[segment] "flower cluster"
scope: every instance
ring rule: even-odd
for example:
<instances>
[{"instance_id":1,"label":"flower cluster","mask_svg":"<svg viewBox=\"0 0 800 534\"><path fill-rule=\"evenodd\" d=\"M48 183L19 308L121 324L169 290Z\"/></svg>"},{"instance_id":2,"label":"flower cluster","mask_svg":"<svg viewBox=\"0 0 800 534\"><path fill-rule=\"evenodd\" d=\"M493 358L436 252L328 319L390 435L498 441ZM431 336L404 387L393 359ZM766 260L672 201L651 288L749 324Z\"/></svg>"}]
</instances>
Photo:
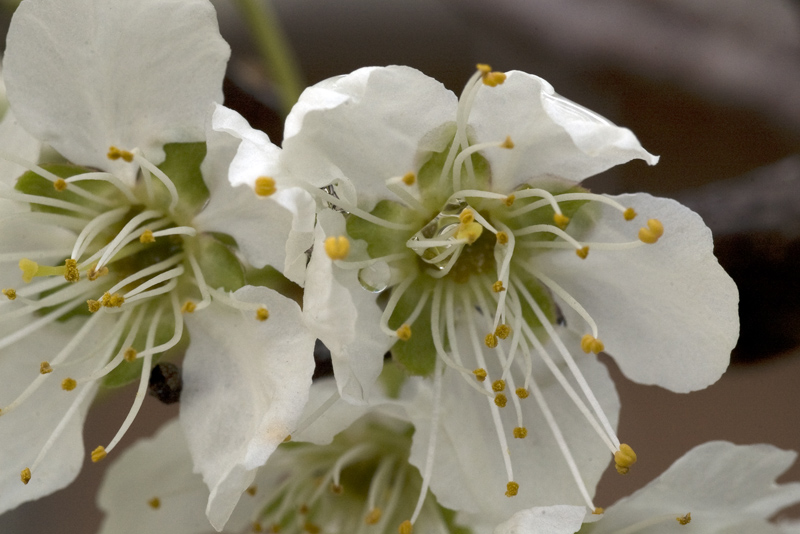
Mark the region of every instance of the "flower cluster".
<instances>
[{"instance_id":1,"label":"flower cluster","mask_svg":"<svg viewBox=\"0 0 800 534\"><path fill-rule=\"evenodd\" d=\"M738 335L737 289L714 257L711 234L698 215L676 202L639 193L615 196L593 193L581 181L631 159L657 163L630 131L557 94L545 80L522 72L501 73L479 64L459 97L414 68L369 67L308 87L288 116L281 148L222 103L221 84L228 53L208 0L140 0L133 9L124 1L24 0L11 23L4 72L10 106L0 125L0 282L4 299L0 307L0 512L54 491L75 479L85 453L80 430L97 389L139 381L132 408L113 439L88 453L95 463L113 451L139 412L147 386L168 370L165 400L181 402L180 420L120 456L100 492L100 506L108 513L103 532L201 532L372 533L484 533L665 532L676 524L703 523L705 532L779 528L765 522L775 511L800 499L798 484L774 485L792 455L769 447L708 443L691 451L651 485L605 511L594 504L594 488L610 462L622 476L635 468L637 452L617 434L620 399L598 353L608 351L628 379L681 392L705 388L724 373ZM329 349L335 376L313 383L315 339ZM302 307L275 289L278 278L302 286Z\"/></svg>"}]
</instances>

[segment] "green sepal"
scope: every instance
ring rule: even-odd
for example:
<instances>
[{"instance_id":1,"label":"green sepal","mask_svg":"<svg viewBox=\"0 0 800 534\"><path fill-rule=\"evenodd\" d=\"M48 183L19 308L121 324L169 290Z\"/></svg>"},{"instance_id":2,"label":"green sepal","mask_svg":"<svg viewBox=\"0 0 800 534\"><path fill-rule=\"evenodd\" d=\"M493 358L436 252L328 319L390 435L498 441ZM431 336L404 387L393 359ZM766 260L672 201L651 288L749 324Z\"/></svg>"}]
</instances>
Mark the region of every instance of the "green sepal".
<instances>
[{"instance_id":1,"label":"green sepal","mask_svg":"<svg viewBox=\"0 0 800 534\"><path fill-rule=\"evenodd\" d=\"M195 255L207 285L213 288L222 288L227 291L236 291L246 284L244 269L236 256L228 246L208 235L199 235L194 241L195 247L192 251Z\"/></svg>"},{"instance_id":2,"label":"green sepal","mask_svg":"<svg viewBox=\"0 0 800 534\"><path fill-rule=\"evenodd\" d=\"M200 167L207 153L207 148L204 142L194 143L171 143L163 146L167 158L158 167L169 177L178 191L179 201L175 211L175 219L183 224L188 223L197 212L204 206L210 195L209 190L203 178ZM156 196L164 204L163 208L167 207L171 199L166 189L157 178L152 180L157 192Z\"/></svg>"},{"instance_id":3,"label":"green sepal","mask_svg":"<svg viewBox=\"0 0 800 534\"><path fill-rule=\"evenodd\" d=\"M245 272L245 279L247 284L253 286L263 286L274 290L282 295L295 301L302 306L303 294L303 289L299 286L287 278L274 267L268 265L261 269L248 268Z\"/></svg>"},{"instance_id":4,"label":"green sepal","mask_svg":"<svg viewBox=\"0 0 800 534\"><path fill-rule=\"evenodd\" d=\"M456 518L457 512L448 508L446 508L439 504L439 508L441 515L448 527L448 532L451 534L472 534L472 531L468 528L461 526L456 523Z\"/></svg>"},{"instance_id":5,"label":"green sepal","mask_svg":"<svg viewBox=\"0 0 800 534\"><path fill-rule=\"evenodd\" d=\"M68 188L62 191L57 191L51 181L46 179L32 171L27 171L19 177L15 185L16 190L25 194L66 201L70 203L86 207L97 208L95 203L80 196ZM87 180L79 183L81 188L96 195L108 198L121 194L116 188L107 182L98 180ZM81 174L94 171L83 167L69 164L48 164L41 167L59 177L65 179ZM75 215L73 211L55 207L31 203L31 211L60 214Z\"/></svg>"},{"instance_id":6,"label":"green sepal","mask_svg":"<svg viewBox=\"0 0 800 534\"><path fill-rule=\"evenodd\" d=\"M393 399L398 399L402 388L409 375L405 368L399 362L392 360L385 360L382 371L378 378L382 385L387 396Z\"/></svg>"},{"instance_id":7,"label":"green sepal","mask_svg":"<svg viewBox=\"0 0 800 534\"><path fill-rule=\"evenodd\" d=\"M427 303L419 316L411 326L412 335L407 341L399 340L390 348L393 358L397 361L412 375L427 376L434 372L437 355L432 336L430 319L432 305L429 298ZM404 320L409 317L426 291L430 291L430 281L420 279L407 289L400 299L389 322L389 327L393 329L399 328Z\"/></svg>"},{"instance_id":8,"label":"green sepal","mask_svg":"<svg viewBox=\"0 0 800 534\"><path fill-rule=\"evenodd\" d=\"M408 239L413 236L416 230L402 230L390 229L354 216L348 216L346 223L347 232L352 238L365 240L368 245L367 250L370 257L374 258L408 250L405 245ZM386 200L380 200L370 214L385 220L403 224L409 224L414 227L421 227L424 222L420 214L397 202Z\"/></svg>"}]
</instances>

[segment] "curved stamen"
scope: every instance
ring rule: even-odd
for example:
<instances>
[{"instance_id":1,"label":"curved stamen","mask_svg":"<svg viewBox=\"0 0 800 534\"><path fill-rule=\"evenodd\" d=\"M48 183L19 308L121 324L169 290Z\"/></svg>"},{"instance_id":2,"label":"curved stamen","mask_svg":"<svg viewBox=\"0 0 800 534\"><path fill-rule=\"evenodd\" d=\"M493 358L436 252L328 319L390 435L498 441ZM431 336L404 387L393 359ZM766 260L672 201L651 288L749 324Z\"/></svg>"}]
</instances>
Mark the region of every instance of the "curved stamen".
<instances>
[{"instance_id":1,"label":"curved stamen","mask_svg":"<svg viewBox=\"0 0 800 534\"><path fill-rule=\"evenodd\" d=\"M619 449L620 442L609 421L603 410L574 360L539 305L526 289L519 279L515 277L514 282L515 286L519 288L537 318L544 328L564 360L577 382L606 432L616 449Z\"/></svg>"},{"instance_id":2,"label":"curved stamen","mask_svg":"<svg viewBox=\"0 0 800 534\"><path fill-rule=\"evenodd\" d=\"M426 456L426 460L424 470L422 473L422 484L419 497L410 521L412 526L417 519L421 511L424 502L426 498L431 479L436 448L441 410L442 377L444 372L442 360L437 358L433 377L434 381L433 388L433 404L431 416L431 427Z\"/></svg>"},{"instance_id":3,"label":"curved stamen","mask_svg":"<svg viewBox=\"0 0 800 534\"><path fill-rule=\"evenodd\" d=\"M96 217L100 212L82 205L69 202L64 200L29 194L19 193L9 188L4 187L0 187L0 197L8 200L22 202L28 204L40 205L58 208L92 217Z\"/></svg>"},{"instance_id":4,"label":"curved stamen","mask_svg":"<svg viewBox=\"0 0 800 534\"><path fill-rule=\"evenodd\" d=\"M532 266L524 263L521 265L525 270L541 282L584 319L592 331L593 337L597 338L599 334L597 324L581 304L557 283Z\"/></svg>"},{"instance_id":5,"label":"curved stamen","mask_svg":"<svg viewBox=\"0 0 800 534\"><path fill-rule=\"evenodd\" d=\"M393 288L389 299L379 321L379 325L382 331L386 334L393 337L396 336L396 332L388 326L388 324L392 316L397 305L405 292L406 292L416 279L416 277L408 277L399 284Z\"/></svg>"},{"instance_id":6,"label":"curved stamen","mask_svg":"<svg viewBox=\"0 0 800 534\"><path fill-rule=\"evenodd\" d=\"M161 212L153 210L147 210L132 218L106 247L104 247L103 252L97 264L96 269L100 269L107 264L109 259L120 249L124 240L129 237L138 229L139 225L148 220L162 216Z\"/></svg>"},{"instance_id":7,"label":"curved stamen","mask_svg":"<svg viewBox=\"0 0 800 534\"><path fill-rule=\"evenodd\" d=\"M406 223L398 223L382 219L355 206L346 201L319 189L309 186L308 191L313 195L319 197L323 200L355 216L378 225L390 229L407 231L412 230L416 227L412 224Z\"/></svg>"},{"instance_id":8,"label":"curved stamen","mask_svg":"<svg viewBox=\"0 0 800 534\"><path fill-rule=\"evenodd\" d=\"M96 217L86 225L78 236L76 240L70 256L73 259L78 260L82 256L86 249L96 237L110 225L119 221L129 210L129 206L124 206L104 213Z\"/></svg>"},{"instance_id":9,"label":"curved stamen","mask_svg":"<svg viewBox=\"0 0 800 534\"><path fill-rule=\"evenodd\" d=\"M186 271L182 264L178 266L162 273L150 279L123 295L127 302L134 302L133 297L163 282L174 279L182 275ZM109 292L113 294L110 290Z\"/></svg>"},{"instance_id":10,"label":"curved stamen","mask_svg":"<svg viewBox=\"0 0 800 534\"><path fill-rule=\"evenodd\" d=\"M68 183L73 183L83 181L104 181L114 186L125 196L127 201L131 204L134 205L139 203L139 201L128 186L124 183L116 176L110 173L104 172L89 172L70 177L64 180ZM69 190L74 190L74 188Z\"/></svg>"},{"instance_id":11,"label":"curved stamen","mask_svg":"<svg viewBox=\"0 0 800 534\"><path fill-rule=\"evenodd\" d=\"M134 161L140 165L142 169L147 181L149 180L149 173L151 173L157 177L166 188L170 194L171 200L168 210L171 214L173 212L179 201L179 194L173 182L164 172L141 155L138 150L133 151L134 157Z\"/></svg>"}]
</instances>

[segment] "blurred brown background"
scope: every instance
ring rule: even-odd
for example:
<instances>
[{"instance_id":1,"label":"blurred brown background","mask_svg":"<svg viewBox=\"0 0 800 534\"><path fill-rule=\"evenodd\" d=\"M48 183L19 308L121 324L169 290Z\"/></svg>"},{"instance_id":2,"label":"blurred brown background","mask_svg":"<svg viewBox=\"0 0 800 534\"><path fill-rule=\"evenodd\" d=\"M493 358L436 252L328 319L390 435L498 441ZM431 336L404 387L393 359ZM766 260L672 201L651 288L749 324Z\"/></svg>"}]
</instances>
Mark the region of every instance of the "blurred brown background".
<instances>
[{"instance_id":1,"label":"blurred brown background","mask_svg":"<svg viewBox=\"0 0 800 534\"><path fill-rule=\"evenodd\" d=\"M543 76L562 94L633 130L647 150L662 157L656 168L637 161L592 179L589 185L595 191L612 193L642 191L677 198L700 213L715 233L717 257L736 280L741 292L742 336L730 370L715 386L685 396L625 381L609 358L603 358L612 370L622 398L620 436L635 447L641 461L627 478L609 472L600 485L597 504L604 507L648 482L694 445L717 438L742 443L768 442L785 449L800 449L800 147L800 2L788 0L452 0L279 0L274 3L309 84L368 65L406 64L418 68L458 92L479 61L501 70L517 69ZM227 102L279 142L282 129L276 95L231 0L216 0L223 34L235 50L226 85ZM78 481L67 489L0 517L2 534L93 533L102 520L93 499L106 463L86 465ZM111 438L131 404L134 391L128 387L92 410L86 432L87 450ZM149 397L123 445L134 443L134 435L149 435L177 411ZM800 480L800 465L795 465L782 480ZM780 515L800 517L800 506Z\"/></svg>"}]
</instances>

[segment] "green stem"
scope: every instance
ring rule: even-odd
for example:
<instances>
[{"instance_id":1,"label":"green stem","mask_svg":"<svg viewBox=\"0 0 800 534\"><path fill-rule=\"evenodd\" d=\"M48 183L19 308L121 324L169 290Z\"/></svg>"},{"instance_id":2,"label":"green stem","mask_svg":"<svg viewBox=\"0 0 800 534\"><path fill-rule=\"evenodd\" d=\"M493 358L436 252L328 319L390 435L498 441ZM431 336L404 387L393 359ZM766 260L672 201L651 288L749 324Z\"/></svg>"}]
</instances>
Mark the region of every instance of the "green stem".
<instances>
[{"instance_id":1,"label":"green stem","mask_svg":"<svg viewBox=\"0 0 800 534\"><path fill-rule=\"evenodd\" d=\"M298 98L304 87L300 70L290 45L280 24L271 0L234 0L249 27L268 72L275 83L279 98L283 116L287 115Z\"/></svg>"}]
</instances>

